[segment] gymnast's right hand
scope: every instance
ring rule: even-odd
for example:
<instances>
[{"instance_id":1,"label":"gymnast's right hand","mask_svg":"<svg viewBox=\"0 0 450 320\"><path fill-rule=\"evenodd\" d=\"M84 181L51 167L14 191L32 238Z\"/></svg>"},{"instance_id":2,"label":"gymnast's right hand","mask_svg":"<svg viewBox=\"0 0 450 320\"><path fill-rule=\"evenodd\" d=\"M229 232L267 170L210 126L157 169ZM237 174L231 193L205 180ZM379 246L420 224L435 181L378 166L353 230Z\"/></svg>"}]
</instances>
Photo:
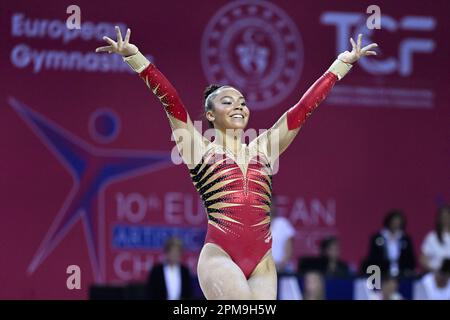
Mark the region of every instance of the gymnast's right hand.
<instances>
[{"instance_id":1,"label":"gymnast's right hand","mask_svg":"<svg viewBox=\"0 0 450 320\"><path fill-rule=\"evenodd\" d=\"M108 46L98 47L94 52L101 52L116 53L121 55L125 57L133 55L138 52L138 48L134 45L129 42L131 31L130 29L127 29L126 35L124 41L122 38L121 32L118 26L115 26L115 29L117 37L117 42L108 37L104 36L103 39L110 45Z\"/></svg>"}]
</instances>

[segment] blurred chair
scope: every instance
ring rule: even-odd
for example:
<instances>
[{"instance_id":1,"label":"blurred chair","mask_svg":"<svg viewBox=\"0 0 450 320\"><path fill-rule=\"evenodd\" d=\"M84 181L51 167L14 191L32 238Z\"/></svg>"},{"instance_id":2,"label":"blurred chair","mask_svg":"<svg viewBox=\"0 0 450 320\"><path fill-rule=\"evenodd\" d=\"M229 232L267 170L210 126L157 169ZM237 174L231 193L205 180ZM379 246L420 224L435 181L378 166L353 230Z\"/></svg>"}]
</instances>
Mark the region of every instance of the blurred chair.
<instances>
[{"instance_id":1,"label":"blurred chair","mask_svg":"<svg viewBox=\"0 0 450 320\"><path fill-rule=\"evenodd\" d=\"M149 299L147 291L147 286L145 282L139 283L141 282L134 282L136 283L131 283L125 286L123 291L124 299L127 300L147 300Z\"/></svg>"},{"instance_id":2,"label":"blurred chair","mask_svg":"<svg viewBox=\"0 0 450 320\"><path fill-rule=\"evenodd\" d=\"M89 289L89 300L124 300L125 296L124 291L125 293L125 290L123 286L100 285L91 285Z\"/></svg>"}]
</instances>

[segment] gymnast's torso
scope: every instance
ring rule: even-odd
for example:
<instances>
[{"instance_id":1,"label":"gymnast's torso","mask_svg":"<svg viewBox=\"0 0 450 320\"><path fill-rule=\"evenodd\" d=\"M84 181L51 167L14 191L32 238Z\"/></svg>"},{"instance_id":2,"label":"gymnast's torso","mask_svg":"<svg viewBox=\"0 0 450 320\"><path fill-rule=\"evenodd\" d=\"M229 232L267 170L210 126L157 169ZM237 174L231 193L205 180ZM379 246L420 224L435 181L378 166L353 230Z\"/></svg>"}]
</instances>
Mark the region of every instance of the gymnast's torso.
<instances>
[{"instance_id":1,"label":"gymnast's torso","mask_svg":"<svg viewBox=\"0 0 450 320\"><path fill-rule=\"evenodd\" d=\"M270 212L272 192L272 167L268 157L262 150L258 150L256 143L243 144L238 157L225 147L210 142L200 162L189 171L194 185L201 197L207 214L208 226L205 243L212 243L221 247L242 270L247 278L271 247L272 241L270 226Z\"/></svg>"}]
</instances>

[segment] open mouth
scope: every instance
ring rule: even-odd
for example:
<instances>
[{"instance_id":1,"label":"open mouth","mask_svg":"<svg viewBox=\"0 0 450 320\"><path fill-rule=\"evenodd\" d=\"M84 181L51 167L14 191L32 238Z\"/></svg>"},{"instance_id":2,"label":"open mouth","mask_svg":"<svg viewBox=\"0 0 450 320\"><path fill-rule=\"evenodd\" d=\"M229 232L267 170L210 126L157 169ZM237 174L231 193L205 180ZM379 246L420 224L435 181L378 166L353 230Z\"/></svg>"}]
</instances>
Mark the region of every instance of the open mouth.
<instances>
[{"instance_id":1,"label":"open mouth","mask_svg":"<svg viewBox=\"0 0 450 320\"><path fill-rule=\"evenodd\" d=\"M230 118L239 119L244 119L244 115L240 114L235 114L230 116L232 117Z\"/></svg>"}]
</instances>

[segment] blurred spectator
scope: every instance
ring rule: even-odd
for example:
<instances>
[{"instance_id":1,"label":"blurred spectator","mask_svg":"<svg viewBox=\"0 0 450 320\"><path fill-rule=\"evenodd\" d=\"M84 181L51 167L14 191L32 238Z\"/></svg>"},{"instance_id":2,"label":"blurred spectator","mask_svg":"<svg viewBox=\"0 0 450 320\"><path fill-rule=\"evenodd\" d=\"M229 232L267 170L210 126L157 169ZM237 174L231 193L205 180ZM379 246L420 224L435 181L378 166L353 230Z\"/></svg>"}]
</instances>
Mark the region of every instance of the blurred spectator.
<instances>
[{"instance_id":1,"label":"blurred spectator","mask_svg":"<svg viewBox=\"0 0 450 320\"><path fill-rule=\"evenodd\" d=\"M147 291L149 299L156 300L183 300L190 299L192 294L192 282L190 273L188 268L181 263L183 246L181 240L175 237L172 237L167 240L164 247L165 261L163 264L155 264L149 275L147 283Z\"/></svg>"},{"instance_id":2,"label":"blurred spectator","mask_svg":"<svg viewBox=\"0 0 450 320\"><path fill-rule=\"evenodd\" d=\"M320 244L320 257L303 257L299 259L299 263L298 267L299 273L303 274L310 271L317 271L328 277L346 277L351 275L348 265L340 259L340 247L338 239L334 236L330 236L322 240Z\"/></svg>"},{"instance_id":3,"label":"blurred spectator","mask_svg":"<svg viewBox=\"0 0 450 320\"><path fill-rule=\"evenodd\" d=\"M321 273L314 271L308 271L304 276L304 281L303 296L304 300L325 300L325 285L323 277Z\"/></svg>"},{"instance_id":4,"label":"blurred spectator","mask_svg":"<svg viewBox=\"0 0 450 320\"><path fill-rule=\"evenodd\" d=\"M422 252L420 261L423 268L427 271L435 271L439 269L444 258L450 258L450 207L446 205L439 208L435 225L435 229L427 234L422 244L421 250Z\"/></svg>"},{"instance_id":5,"label":"blurred spectator","mask_svg":"<svg viewBox=\"0 0 450 320\"><path fill-rule=\"evenodd\" d=\"M402 211L396 210L392 210L384 217L383 228L371 238L369 252L368 256L362 265L361 273L365 274L368 265L376 265L380 267L382 273L388 273L393 276L404 276L413 275L415 270L416 262L411 239L405 231L406 221Z\"/></svg>"},{"instance_id":6,"label":"blurred spectator","mask_svg":"<svg viewBox=\"0 0 450 320\"><path fill-rule=\"evenodd\" d=\"M423 276L419 283L420 289L416 295L414 299L421 300L450 300L450 259L444 259L439 270L437 271L431 272Z\"/></svg>"},{"instance_id":7,"label":"blurred spectator","mask_svg":"<svg viewBox=\"0 0 450 320\"><path fill-rule=\"evenodd\" d=\"M348 265L344 261L340 260L340 246L339 242L337 238L333 236L326 238L321 241L321 257L320 261L321 265L319 271L323 272L326 276L335 277L346 277L350 275Z\"/></svg>"},{"instance_id":8,"label":"blurred spectator","mask_svg":"<svg viewBox=\"0 0 450 320\"><path fill-rule=\"evenodd\" d=\"M287 218L277 215L275 196L273 198L271 209L271 222L272 244L272 255L278 272L293 271L294 267L290 264L293 254L293 245L294 241L295 229Z\"/></svg>"},{"instance_id":9,"label":"blurred spectator","mask_svg":"<svg viewBox=\"0 0 450 320\"><path fill-rule=\"evenodd\" d=\"M396 277L391 276L387 274L382 277L381 282L381 290L375 291L373 292L369 298L369 299L374 300L403 300L403 299L402 295L398 292L399 285L398 280Z\"/></svg>"}]
</instances>

